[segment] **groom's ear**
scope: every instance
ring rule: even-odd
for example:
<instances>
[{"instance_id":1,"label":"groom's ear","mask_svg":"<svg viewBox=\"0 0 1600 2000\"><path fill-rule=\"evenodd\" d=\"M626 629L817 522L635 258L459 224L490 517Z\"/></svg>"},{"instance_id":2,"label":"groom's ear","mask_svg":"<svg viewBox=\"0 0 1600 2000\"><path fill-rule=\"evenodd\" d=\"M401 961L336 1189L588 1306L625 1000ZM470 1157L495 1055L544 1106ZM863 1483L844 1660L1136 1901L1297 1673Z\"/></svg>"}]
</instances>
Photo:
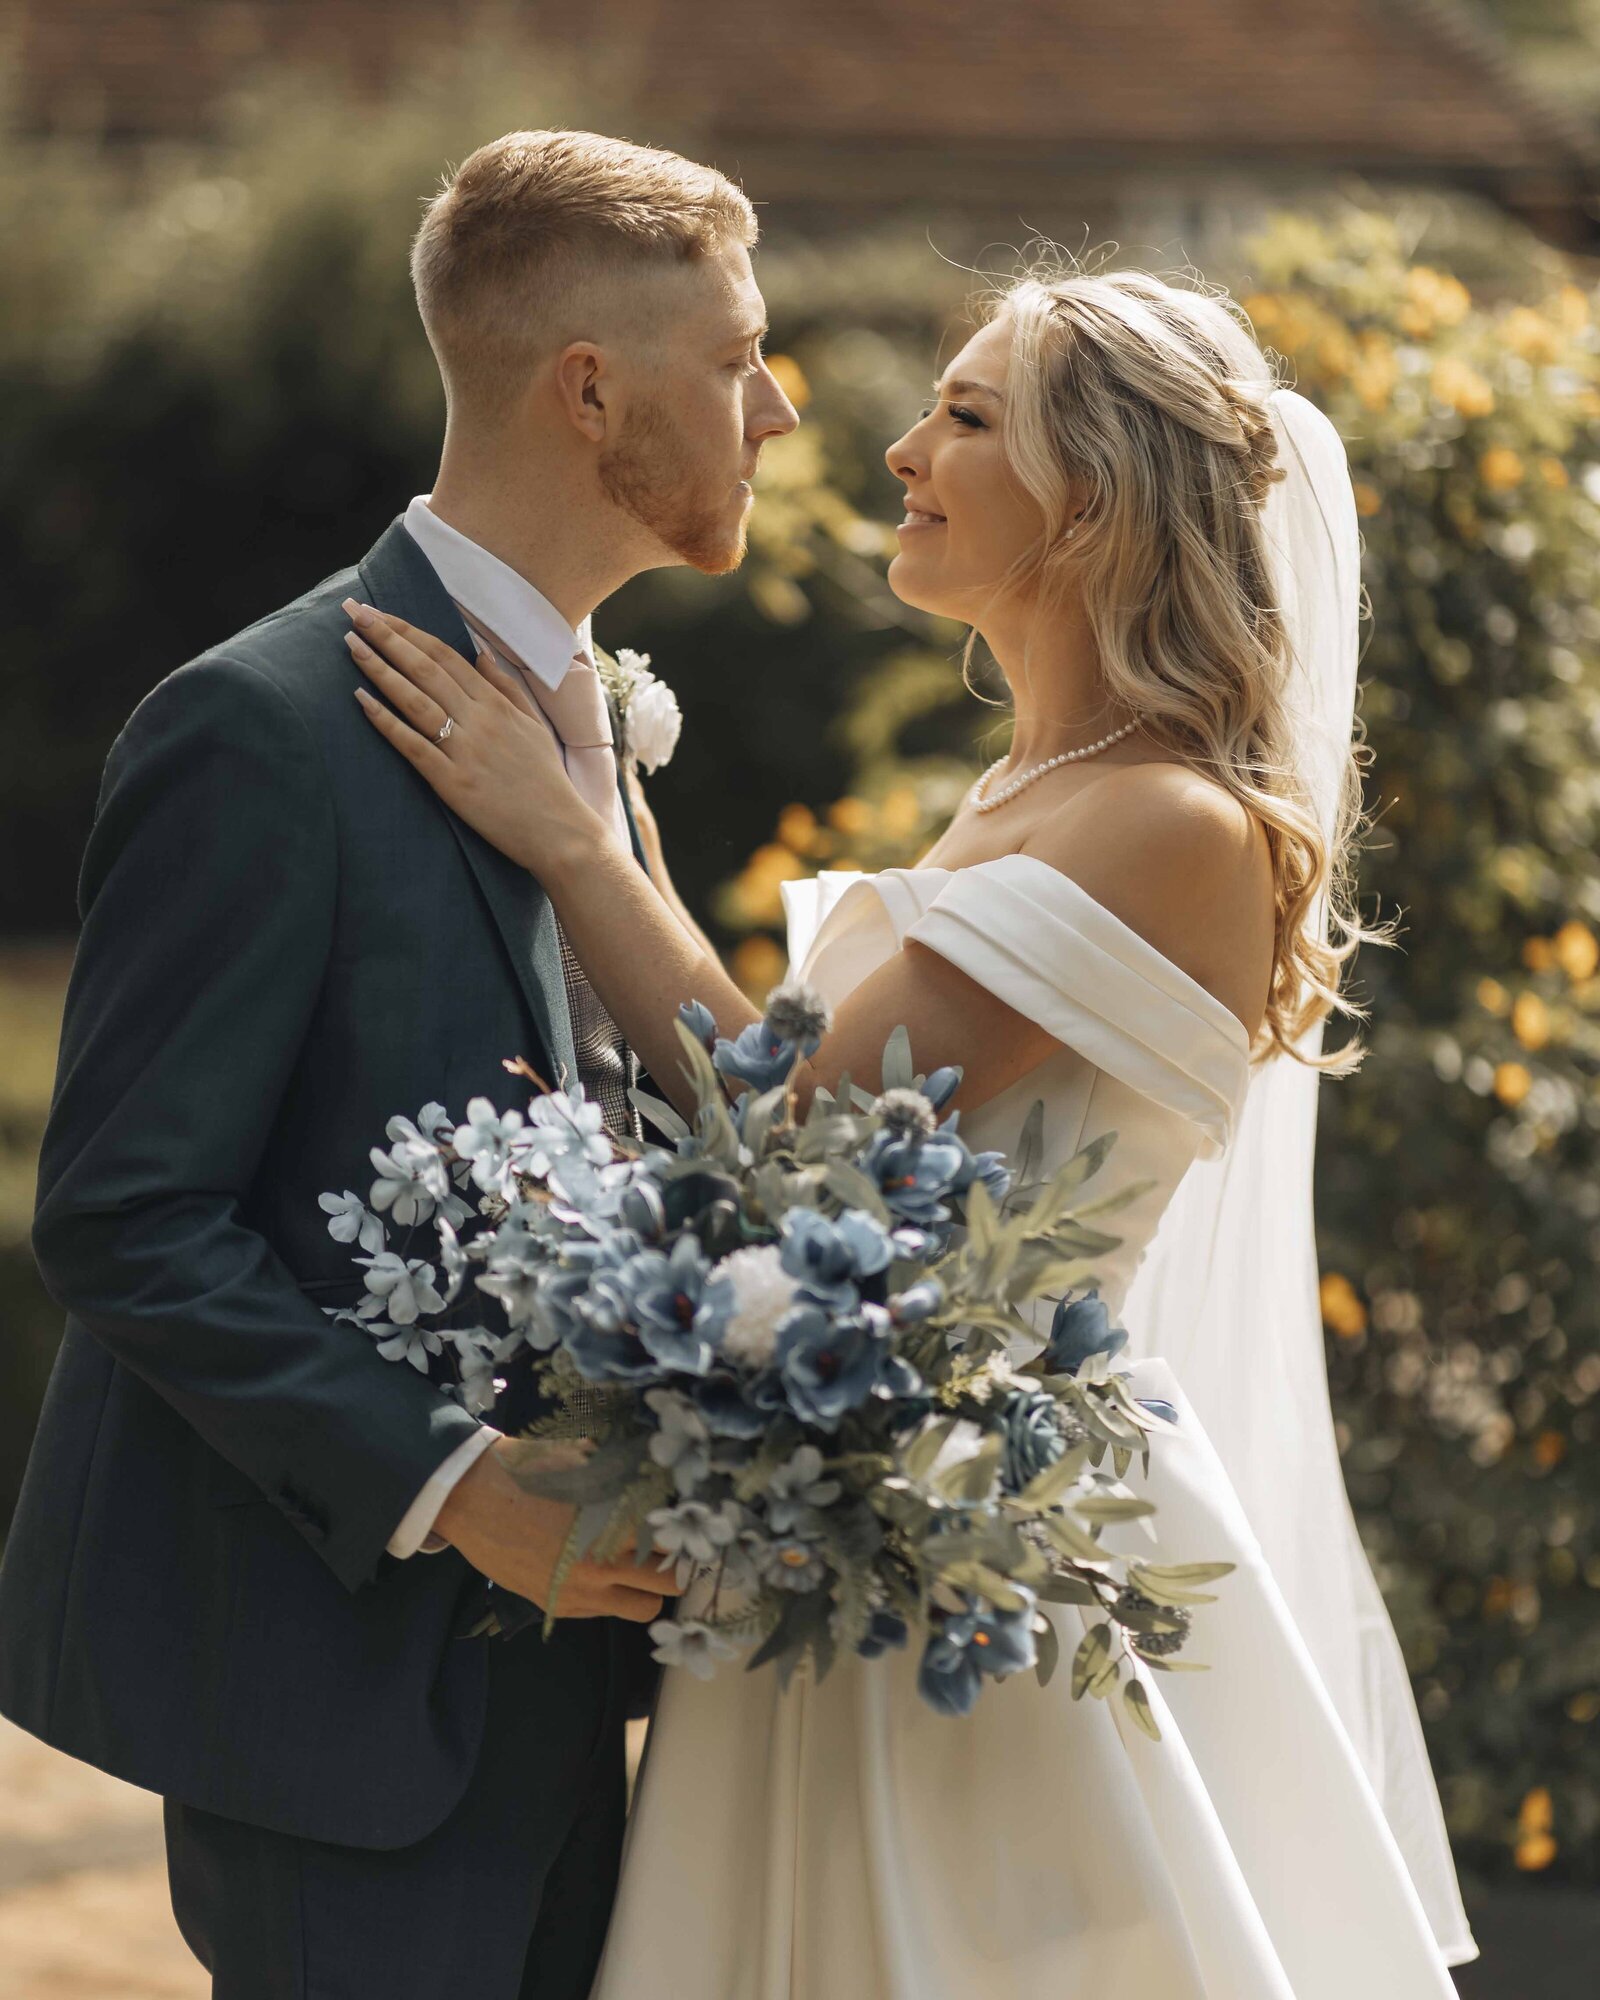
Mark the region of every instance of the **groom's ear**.
<instances>
[{"instance_id":1,"label":"groom's ear","mask_svg":"<svg viewBox=\"0 0 1600 2000\"><path fill-rule=\"evenodd\" d=\"M605 350L593 342L571 342L557 357L554 372L554 385L558 401L569 421L594 444L605 442L610 418L608 401L617 385L614 372L608 370Z\"/></svg>"}]
</instances>

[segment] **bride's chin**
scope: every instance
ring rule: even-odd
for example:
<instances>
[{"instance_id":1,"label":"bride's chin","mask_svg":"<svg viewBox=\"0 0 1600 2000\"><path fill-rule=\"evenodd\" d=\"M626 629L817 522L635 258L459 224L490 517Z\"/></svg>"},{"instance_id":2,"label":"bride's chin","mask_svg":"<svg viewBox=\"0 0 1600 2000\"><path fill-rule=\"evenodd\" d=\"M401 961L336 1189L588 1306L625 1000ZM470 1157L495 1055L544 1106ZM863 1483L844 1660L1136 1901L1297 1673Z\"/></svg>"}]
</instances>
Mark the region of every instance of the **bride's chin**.
<instances>
[{"instance_id":1,"label":"bride's chin","mask_svg":"<svg viewBox=\"0 0 1600 2000\"><path fill-rule=\"evenodd\" d=\"M892 593L909 607L936 615L944 615L942 608L925 588L919 588L911 568L903 554L897 554L890 562L886 575L886 580Z\"/></svg>"}]
</instances>

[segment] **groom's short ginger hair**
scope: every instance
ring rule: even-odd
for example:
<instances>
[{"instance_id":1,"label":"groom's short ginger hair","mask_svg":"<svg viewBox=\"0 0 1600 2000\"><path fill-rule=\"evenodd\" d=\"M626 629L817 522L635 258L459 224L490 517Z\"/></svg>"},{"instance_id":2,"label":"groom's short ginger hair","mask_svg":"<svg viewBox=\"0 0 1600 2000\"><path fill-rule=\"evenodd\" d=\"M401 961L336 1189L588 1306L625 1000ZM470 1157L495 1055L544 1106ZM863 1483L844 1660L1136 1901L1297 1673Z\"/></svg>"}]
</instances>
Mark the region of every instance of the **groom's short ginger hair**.
<instances>
[{"instance_id":1,"label":"groom's short ginger hair","mask_svg":"<svg viewBox=\"0 0 1600 2000\"><path fill-rule=\"evenodd\" d=\"M758 233L753 207L742 191L717 171L674 154L587 132L521 130L482 146L447 177L425 213L412 247L411 268L419 311L449 393L504 400L544 354L571 338L594 337L593 309L602 290L622 298L617 282L682 265L737 243L753 246Z\"/></svg>"}]
</instances>

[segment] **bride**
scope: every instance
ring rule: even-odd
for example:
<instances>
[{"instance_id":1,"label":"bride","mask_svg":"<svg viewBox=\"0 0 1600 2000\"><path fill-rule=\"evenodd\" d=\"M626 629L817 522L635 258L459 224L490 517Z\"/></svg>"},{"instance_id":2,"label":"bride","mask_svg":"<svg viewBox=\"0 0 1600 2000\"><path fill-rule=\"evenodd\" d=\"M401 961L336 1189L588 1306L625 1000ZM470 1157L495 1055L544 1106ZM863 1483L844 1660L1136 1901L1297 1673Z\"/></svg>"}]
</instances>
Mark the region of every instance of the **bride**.
<instances>
[{"instance_id":1,"label":"bride","mask_svg":"<svg viewBox=\"0 0 1600 2000\"><path fill-rule=\"evenodd\" d=\"M1338 991L1342 968L1363 937L1350 880L1361 805L1354 722L1359 585L1356 523L1344 451L1327 420L1273 378L1240 316L1219 299L1138 274L1029 276L1007 290L946 372L934 403L886 455L907 496L890 584L905 602L969 623L1001 666L1015 707L1014 741L918 867L788 885L791 959L835 1013L802 1087L872 1081L889 1030L904 1022L921 1064L961 1064L963 1132L973 1146L1014 1148L1031 1103L1044 1099L1047 1167L1114 1130L1107 1182L1146 1182L1100 1272L1102 1297L1127 1327L1137 1388L1179 1408L1149 1469L1160 1561L1230 1559L1238 1566L1197 1619L1191 1651L1213 1669L1153 1687L1159 1743L1134 1730L1119 1707L1017 1676L954 1723L918 1699L915 1655L840 1663L826 1681L667 1675L654 1720L596 2000L993 2000L1117 1991L1146 2000L1447 2000L1447 1965L1474 1957L1404 1667L1345 1502L1323 1375L1310 1207L1315 1107L1325 1018L1359 1011ZM475 668L430 636L379 619L362 627L387 660L368 669L399 711L367 712L455 810L543 881L592 984L660 1085L677 1076L676 1005L697 996L731 1037L755 1017L675 898L647 818L653 882L571 786L553 782L560 756L517 682L485 655ZM1052 1606L1070 1655L1079 1612Z\"/></svg>"}]
</instances>

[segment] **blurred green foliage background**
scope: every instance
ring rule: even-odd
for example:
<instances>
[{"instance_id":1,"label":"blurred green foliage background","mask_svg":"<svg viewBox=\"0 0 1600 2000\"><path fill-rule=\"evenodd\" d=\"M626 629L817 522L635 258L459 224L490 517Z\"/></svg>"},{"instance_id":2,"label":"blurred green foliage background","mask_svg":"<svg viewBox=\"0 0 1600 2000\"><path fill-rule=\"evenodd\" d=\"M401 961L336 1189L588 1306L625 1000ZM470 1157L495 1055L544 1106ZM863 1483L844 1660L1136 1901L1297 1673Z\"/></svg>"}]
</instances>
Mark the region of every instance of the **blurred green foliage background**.
<instances>
[{"instance_id":1,"label":"blurred green foliage background","mask_svg":"<svg viewBox=\"0 0 1600 2000\"><path fill-rule=\"evenodd\" d=\"M1572 271L1510 226L1435 201L1406 211L1333 196L1319 211L1283 217L1207 274L1245 298L1260 333L1349 439L1366 535L1372 616L1364 676L1377 830L1362 870L1367 907L1403 917L1402 950L1363 959L1357 981L1374 1009L1367 1066L1323 1091L1319 1188L1330 1362L1350 1489L1407 1648L1458 1851L1473 1868L1593 1881L1600 1853L1600 1544L1596 1537L1600 1070L1600 351L1593 298ZM577 76L537 75L469 47L457 67L364 105L304 77L258 92L220 148L123 159L0 138L0 554L10 626L0 662L0 933L0 1352L0 1516L9 1506L58 1325L25 1249L34 1156L47 1104L78 860L106 747L141 694L180 661L359 555L431 475L443 407L405 279L406 241L441 166L493 132L537 121L618 125ZM603 640L648 650L686 708L685 742L653 789L680 885L716 923L753 990L777 974L778 883L814 868L908 862L931 839L980 760L1004 747L1004 717L963 689L957 634L899 606L881 580L898 490L881 463L959 331L979 252L957 219L922 218L861 234L777 235L758 257L781 370L808 422L767 454L748 565L732 580L669 571L639 580L601 613Z\"/></svg>"}]
</instances>

